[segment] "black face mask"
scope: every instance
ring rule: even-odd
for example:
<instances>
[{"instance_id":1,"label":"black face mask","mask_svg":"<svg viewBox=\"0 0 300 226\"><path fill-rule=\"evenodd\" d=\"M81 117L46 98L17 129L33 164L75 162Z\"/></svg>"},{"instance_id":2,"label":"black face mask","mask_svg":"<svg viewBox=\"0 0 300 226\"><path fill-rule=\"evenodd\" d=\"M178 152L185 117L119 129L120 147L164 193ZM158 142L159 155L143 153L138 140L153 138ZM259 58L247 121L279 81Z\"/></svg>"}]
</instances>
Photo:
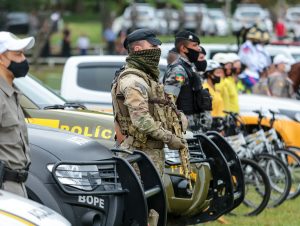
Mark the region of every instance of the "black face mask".
<instances>
[{"instance_id":1,"label":"black face mask","mask_svg":"<svg viewBox=\"0 0 300 226\"><path fill-rule=\"evenodd\" d=\"M25 58L25 60L19 63L12 61L11 62L9 66L8 65L8 70L9 70L13 73L15 78L25 77L29 70L29 65L27 60Z\"/></svg>"},{"instance_id":2,"label":"black face mask","mask_svg":"<svg viewBox=\"0 0 300 226\"><path fill-rule=\"evenodd\" d=\"M190 62L194 63L198 61L198 59L200 52L190 48L185 47L188 49L188 53L185 53L188 58Z\"/></svg>"},{"instance_id":3,"label":"black face mask","mask_svg":"<svg viewBox=\"0 0 300 226\"><path fill-rule=\"evenodd\" d=\"M211 77L212 83L215 84L220 83L221 78L216 76L212 76L214 77Z\"/></svg>"},{"instance_id":4,"label":"black face mask","mask_svg":"<svg viewBox=\"0 0 300 226\"><path fill-rule=\"evenodd\" d=\"M205 72L207 65L207 61L205 60L201 61L198 61L194 62L195 66L197 69L197 71L201 72Z\"/></svg>"}]
</instances>

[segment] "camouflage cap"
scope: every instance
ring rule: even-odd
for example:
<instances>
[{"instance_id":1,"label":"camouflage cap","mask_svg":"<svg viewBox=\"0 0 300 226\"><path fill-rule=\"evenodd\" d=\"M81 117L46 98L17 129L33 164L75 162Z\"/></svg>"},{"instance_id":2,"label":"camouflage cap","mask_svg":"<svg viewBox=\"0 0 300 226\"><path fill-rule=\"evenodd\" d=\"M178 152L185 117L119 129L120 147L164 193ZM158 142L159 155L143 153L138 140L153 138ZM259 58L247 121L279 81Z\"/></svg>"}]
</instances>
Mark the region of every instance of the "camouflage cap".
<instances>
[{"instance_id":1,"label":"camouflage cap","mask_svg":"<svg viewBox=\"0 0 300 226\"><path fill-rule=\"evenodd\" d=\"M156 39L156 35L154 31L150 29L142 28L143 29L138 29L129 34L124 41L124 43L123 44L125 49L128 49L128 45L133 42L142 40L146 40L147 41L153 45L161 45L162 43L157 37Z\"/></svg>"}]
</instances>

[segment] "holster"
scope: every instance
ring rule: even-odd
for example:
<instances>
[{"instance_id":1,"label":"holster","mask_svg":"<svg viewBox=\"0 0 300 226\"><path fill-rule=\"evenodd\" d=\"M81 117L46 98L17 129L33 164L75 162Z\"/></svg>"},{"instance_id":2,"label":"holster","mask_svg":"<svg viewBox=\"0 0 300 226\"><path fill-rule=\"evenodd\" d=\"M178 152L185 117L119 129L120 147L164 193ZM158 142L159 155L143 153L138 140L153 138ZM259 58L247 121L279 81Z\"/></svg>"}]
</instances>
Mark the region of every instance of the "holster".
<instances>
[{"instance_id":1,"label":"holster","mask_svg":"<svg viewBox=\"0 0 300 226\"><path fill-rule=\"evenodd\" d=\"M7 168L4 168L4 171L3 182L7 181L11 181L19 183L22 183L26 181L28 176L28 171L26 170L22 170L18 171Z\"/></svg>"}]
</instances>

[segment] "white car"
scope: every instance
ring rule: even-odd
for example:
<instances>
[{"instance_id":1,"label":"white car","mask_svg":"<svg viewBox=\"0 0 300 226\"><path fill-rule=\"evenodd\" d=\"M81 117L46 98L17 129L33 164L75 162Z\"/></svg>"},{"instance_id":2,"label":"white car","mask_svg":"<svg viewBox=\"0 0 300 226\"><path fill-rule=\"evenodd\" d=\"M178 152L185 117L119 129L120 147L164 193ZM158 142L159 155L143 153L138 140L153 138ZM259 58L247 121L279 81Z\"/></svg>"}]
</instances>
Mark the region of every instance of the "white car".
<instances>
[{"instance_id":1,"label":"white car","mask_svg":"<svg viewBox=\"0 0 300 226\"><path fill-rule=\"evenodd\" d=\"M234 33L237 32L243 27L249 28L255 24L259 25L259 27L263 28L269 31L271 33L273 29L273 25L269 17L269 13L258 5L257 4L251 5L253 4L246 4L238 7L237 8L233 16L232 23L232 30Z\"/></svg>"},{"instance_id":2,"label":"white car","mask_svg":"<svg viewBox=\"0 0 300 226\"><path fill-rule=\"evenodd\" d=\"M226 17L222 9L216 8L209 8L208 10L208 14L212 20L213 20L216 31L216 35L220 36L224 36L228 35L229 31L228 22Z\"/></svg>"},{"instance_id":3,"label":"white car","mask_svg":"<svg viewBox=\"0 0 300 226\"><path fill-rule=\"evenodd\" d=\"M286 56L289 59L292 64L298 62L300 62L300 46L288 45L266 45L265 47L267 51L270 55L272 58L276 55L278 54L282 54Z\"/></svg>"},{"instance_id":4,"label":"white car","mask_svg":"<svg viewBox=\"0 0 300 226\"><path fill-rule=\"evenodd\" d=\"M239 97L239 103L240 111L242 112L246 112L250 113L254 110L262 110L265 114L266 112L267 114L269 109L275 111L292 119L296 121L300 122L300 102L297 100L292 99L288 98L281 98L265 96L261 95L249 94L240 94Z\"/></svg>"},{"instance_id":5,"label":"white car","mask_svg":"<svg viewBox=\"0 0 300 226\"><path fill-rule=\"evenodd\" d=\"M64 67L62 78L60 95L67 100L73 102L77 102L87 104L95 104L100 105L105 109L110 109L112 101L111 94L111 85L113 80L115 76L116 71L120 69L125 63L126 56L118 56L101 55L97 56L78 56L70 57L67 61ZM165 72L167 63L165 59L161 59L160 63L161 75Z\"/></svg>"},{"instance_id":6,"label":"white car","mask_svg":"<svg viewBox=\"0 0 300 226\"><path fill-rule=\"evenodd\" d=\"M157 9L156 11L156 15L159 22L158 32L161 34L171 34L177 32L179 28L179 15L178 11L174 9L169 9L166 8L162 9Z\"/></svg>"},{"instance_id":7,"label":"white car","mask_svg":"<svg viewBox=\"0 0 300 226\"><path fill-rule=\"evenodd\" d=\"M285 23L287 31L292 31L296 33L299 33L300 19L300 6L295 6L297 7L292 7L287 9L285 19Z\"/></svg>"},{"instance_id":8,"label":"white car","mask_svg":"<svg viewBox=\"0 0 300 226\"><path fill-rule=\"evenodd\" d=\"M126 29L130 29L132 26L132 15L134 7L135 7L136 13L136 27L139 28L147 28L157 30L158 26L159 26L159 22L156 17L156 9L148 4L142 3L134 3L136 4L127 7L124 12L123 15L122 27Z\"/></svg>"},{"instance_id":9,"label":"white car","mask_svg":"<svg viewBox=\"0 0 300 226\"><path fill-rule=\"evenodd\" d=\"M63 217L54 211L45 206L38 203L14 194L7 192L3 190L0 190L0 225L11 226L33 226L37 225L44 226L71 226L71 224Z\"/></svg>"},{"instance_id":10,"label":"white car","mask_svg":"<svg viewBox=\"0 0 300 226\"><path fill-rule=\"evenodd\" d=\"M213 21L208 14L208 9L205 4L187 3L183 6L185 20L184 27L186 29L194 32L199 28L197 27L198 23L197 20L200 15L202 15L202 19L201 28L202 34L207 35L211 35L215 34L216 30Z\"/></svg>"}]
</instances>

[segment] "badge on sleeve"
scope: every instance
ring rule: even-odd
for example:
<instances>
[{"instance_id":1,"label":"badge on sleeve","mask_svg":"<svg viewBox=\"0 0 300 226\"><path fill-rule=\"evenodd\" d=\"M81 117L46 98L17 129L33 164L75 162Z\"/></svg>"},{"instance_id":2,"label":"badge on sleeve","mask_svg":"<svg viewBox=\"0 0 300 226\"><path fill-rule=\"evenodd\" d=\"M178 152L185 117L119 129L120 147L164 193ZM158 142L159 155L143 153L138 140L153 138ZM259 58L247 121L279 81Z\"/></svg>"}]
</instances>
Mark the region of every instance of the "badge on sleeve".
<instances>
[{"instance_id":1,"label":"badge on sleeve","mask_svg":"<svg viewBox=\"0 0 300 226\"><path fill-rule=\"evenodd\" d=\"M181 83L184 83L185 79L184 75L182 74L176 74L175 76L175 80Z\"/></svg>"}]
</instances>

